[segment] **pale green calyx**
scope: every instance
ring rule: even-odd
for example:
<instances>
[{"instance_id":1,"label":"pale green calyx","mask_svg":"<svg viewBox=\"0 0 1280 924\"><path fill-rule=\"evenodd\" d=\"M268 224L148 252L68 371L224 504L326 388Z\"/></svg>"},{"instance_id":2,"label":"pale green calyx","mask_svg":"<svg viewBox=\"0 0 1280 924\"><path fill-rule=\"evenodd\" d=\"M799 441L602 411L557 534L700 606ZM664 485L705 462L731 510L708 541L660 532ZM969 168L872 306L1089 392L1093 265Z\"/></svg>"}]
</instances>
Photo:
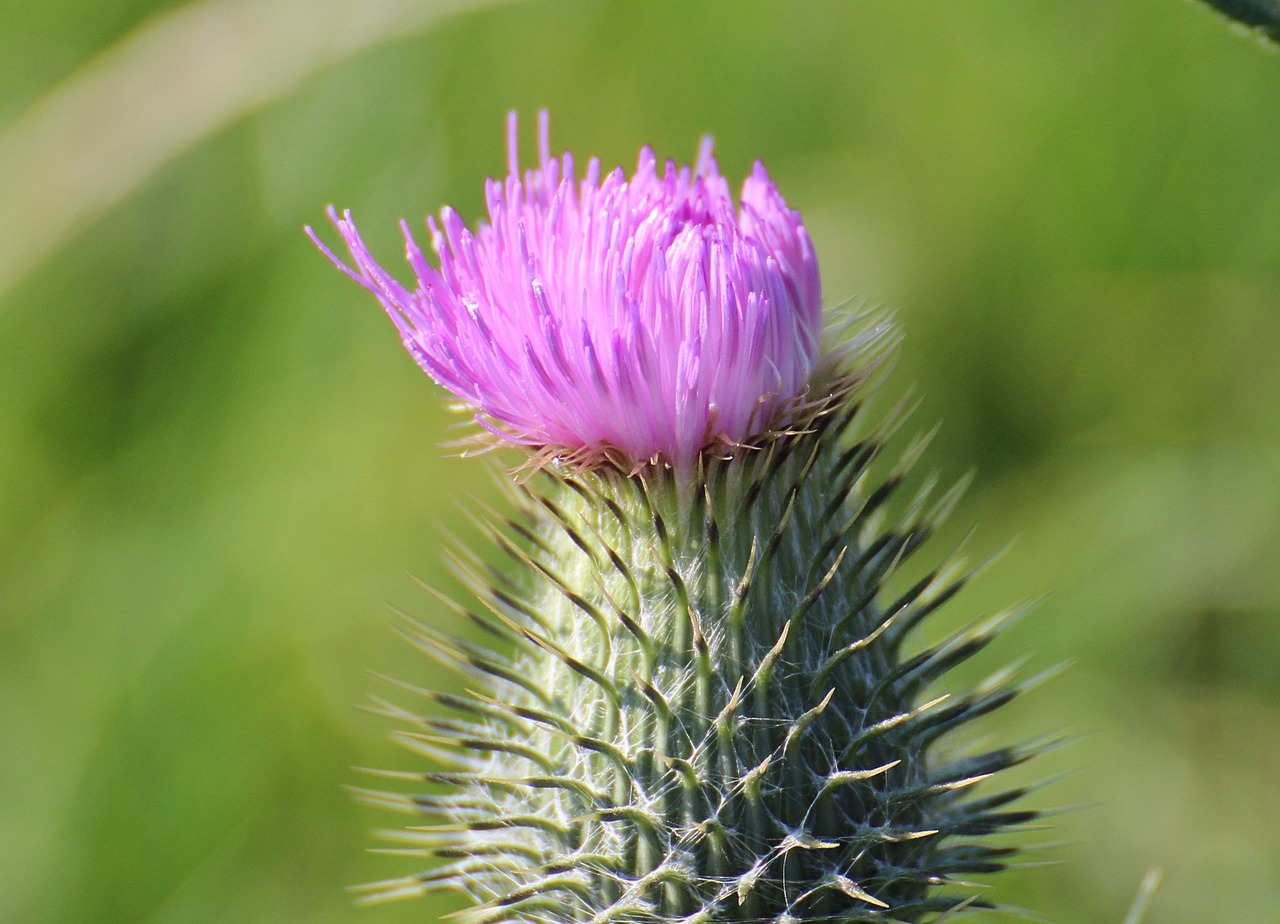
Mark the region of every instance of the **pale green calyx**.
<instances>
[{"instance_id":1,"label":"pale green calyx","mask_svg":"<svg viewBox=\"0 0 1280 924\"><path fill-rule=\"evenodd\" d=\"M943 695L935 681L985 646L1017 613L1002 614L928 647L913 646L912 632L965 582L968 572L954 557L909 587L887 590L889 575L928 538L959 496L958 487L933 500L923 491L895 518L884 511L925 441L914 443L879 481L869 473L899 415L872 429L863 422L863 389L838 386L802 429L702 465L691 477L653 466L629 474L610 467L570 472L551 465L516 489L522 514L492 532L511 560L503 571L471 570L478 605L461 608L488 637L485 644L451 638L415 621L405 631L412 644L466 674L465 694L433 693L401 685L448 708L423 714L381 702L402 725L396 737L423 758L421 769L387 774L412 783L395 792L361 790L375 804L425 816L399 835L406 853L435 859L422 873L365 887L373 901L454 888L476 900L465 919L476 922L915 922L952 910L990 905L965 884L967 876L998 871L1018 849L992 835L1025 826L1038 813L1014 805L1028 790L987 778L1034 755L1036 745L951 754L934 744L961 725L1003 706L1029 683L1004 670L972 691Z\"/></svg>"}]
</instances>

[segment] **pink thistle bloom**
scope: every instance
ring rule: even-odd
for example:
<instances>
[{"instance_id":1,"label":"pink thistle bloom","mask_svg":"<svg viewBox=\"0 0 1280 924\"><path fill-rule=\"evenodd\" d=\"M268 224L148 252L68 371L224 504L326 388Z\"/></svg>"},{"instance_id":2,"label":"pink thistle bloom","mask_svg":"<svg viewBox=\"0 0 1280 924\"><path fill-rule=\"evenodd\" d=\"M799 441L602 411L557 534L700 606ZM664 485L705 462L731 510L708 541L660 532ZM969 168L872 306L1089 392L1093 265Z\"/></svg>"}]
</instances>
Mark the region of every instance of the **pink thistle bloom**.
<instances>
[{"instance_id":1,"label":"pink thistle bloom","mask_svg":"<svg viewBox=\"0 0 1280 924\"><path fill-rule=\"evenodd\" d=\"M609 460L633 467L658 461L688 472L702 452L745 444L786 425L805 397L822 350L821 284L814 251L798 212L791 211L759 162L744 182L738 208L704 138L694 170L668 161L660 174L654 153L645 146L630 180L620 167L603 176L595 158L577 180L572 155L550 157L546 112L539 117L539 167L519 175L515 113L508 120L508 177L485 183L489 221L472 232L450 207L426 221L440 268L432 267L403 221L407 259L417 278L413 289L401 285L372 258L349 215L328 211L353 260L350 267L307 231L335 264L379 299L415 360L436 381L475 409L478 423L505 440L591 464Z\"/></svg>"}]
</instances>

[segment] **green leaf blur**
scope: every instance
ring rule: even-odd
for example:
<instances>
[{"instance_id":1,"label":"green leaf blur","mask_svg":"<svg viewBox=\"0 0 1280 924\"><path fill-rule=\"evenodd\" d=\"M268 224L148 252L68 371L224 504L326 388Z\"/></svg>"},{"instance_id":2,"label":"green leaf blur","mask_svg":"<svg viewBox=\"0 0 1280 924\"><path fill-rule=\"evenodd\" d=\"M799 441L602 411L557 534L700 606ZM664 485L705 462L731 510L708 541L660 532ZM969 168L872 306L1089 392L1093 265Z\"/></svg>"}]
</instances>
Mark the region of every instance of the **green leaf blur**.
<instances>
[{"instance_id":1,"label":"green leaf blur","mask_svg":"<svg viewBox=\"0 0 1280 924\"><path fill-rule=\"evenodd\" d=\"M410 361L374 302L334 271L300 233L331 202L351 209L389 267L400 247L396 224L452 203L469 220L481 213L483 177L504 171L503 114L551 109L553 145L630 166L641 143L686 161L710 131L726 175L742 177L757 156L807 221L822 260L828 303L860 299L896 308L906 338L895 382L919 387L918 429L943 423L927 459L949 481L976 464L977 483L952 520L952 539L977 522L976 558L1019 538L1001 562L952 604L954 621L1047 592L1049 597L981 666L1031 650L1035 669L1074 658L1071 671L1007 710L1005 740L1055 727L1085 738L1045 759L1041 772L1084 768L1045 791L1041 805L1091 803L1054 819L1062 865L1002 875L994 895L1066 924L1119 921L1148 867L1165 869L1148 921L1270 924L1280 903L1280 60L1200 6L1173 0L998 0L451 3L319 0L0 2L0 168L0 244L0 923L422 922L455 906L419 902L356 910L343 886L414 870L414 861L369 855L370 829L401 824L352 803L353 765L406 766L378 719L357 711L385 673L430 687L460 682L409 651L389 629L388 602L464 632L408 575L461 595L442 554L451 536L472 539L467 492L500 505L488 467L441 447L458 432L442 395ZM94 68L118 53L164 55L132 38L171 26L195 48L118 93ZM68 145L28 127L81 77L91 100ZM279 33L279 55L252 54L228 77L225 52L255 38L187 15L212 10ZM217 116L231 76L250 81L244 100ZM333 26L340 41L296 31L293 22ZM183 142L165 134L184 119L203 127Z\"/></svg>"}]
</instances>

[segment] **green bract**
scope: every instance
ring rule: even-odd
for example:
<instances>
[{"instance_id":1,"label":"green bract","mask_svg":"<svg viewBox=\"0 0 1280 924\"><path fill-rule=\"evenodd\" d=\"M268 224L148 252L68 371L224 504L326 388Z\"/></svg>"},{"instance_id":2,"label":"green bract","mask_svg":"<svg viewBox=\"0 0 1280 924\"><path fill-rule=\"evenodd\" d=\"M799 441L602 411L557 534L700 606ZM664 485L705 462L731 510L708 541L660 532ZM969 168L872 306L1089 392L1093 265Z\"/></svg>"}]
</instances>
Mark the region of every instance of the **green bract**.
<instances>
[{"instance_id":1,"label":"green bract","mask_svg":"<svg viewBox=\"0 0 1280 924\"><path fill-rule=\"evenodd\" d=\"M912 443L895 467L876 462L901 413L873 428L863 425L865 382L836 384L804 428L725 458L708 458L692 478L662 468L569 470L548 466L517 488L521 516L492 532L510 559L508 569L469 573L480 606L462 609L490 638L486 645L445 637L422 623L407 628L412 643L465 674L467 694L421 693L452 712L447 719L386 707L403 725L397 737L425 760L421 772L392 774L424 784L420 794L364 792L374 803L430 817L402 834L408 850L443 861L417 875L366 886L372 900L457 888L479 902L466 919L477 922L917 921L937 912L988 905L960 880L1000 869L1017 848L989 837L1028 824L1038 813L1013 806L1027 789L980 782L1036 753L1036 745L957 754L936 746L949 732L1008 703L1026 685L1009 669L963 695L936 693L939 678L986 646L1018 613L1002 614L928 647L912 649L912 632L963 585L969 573L957 555L910 586L891 593L885 582L922 545L959 497L959 486L932 501L923 490L900 517L886 517L886 506L926 441Z\"/></svg>"}]
</instances>

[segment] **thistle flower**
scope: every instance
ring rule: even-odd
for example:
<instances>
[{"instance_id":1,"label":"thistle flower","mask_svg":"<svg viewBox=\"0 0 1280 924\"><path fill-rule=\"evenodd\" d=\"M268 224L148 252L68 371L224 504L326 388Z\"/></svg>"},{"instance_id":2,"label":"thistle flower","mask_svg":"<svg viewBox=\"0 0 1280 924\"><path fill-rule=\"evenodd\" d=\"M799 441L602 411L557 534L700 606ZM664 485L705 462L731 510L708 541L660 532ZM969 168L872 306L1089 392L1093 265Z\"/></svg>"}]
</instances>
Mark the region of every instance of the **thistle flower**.
<instances>
[{"instance_id":1,"label":"thistle flower","mask_svg":"<svg viewBox=\"0 0 1280 924\"><path fill-rule=\"evenodd\" d=\"M872 325L854 348L820 349L819 277L805 229L757 165L735 209L704 142L696 169L657 168L646 149L634 177L600 176L596 162L575 182L571 158L549 158L543 117L540 168L519 179L512 123L510 175L488 185L490 223L472 235L450 210L431 229L440 269L431 267L405 231L417 288L403 288L371 259L349 218L335 218L355 268L327 255L381 300L419 364L474 409L489 431L527 448L544 463L533 477L510 485L520 515L490 529L509 567L460 566L481 607L449 603L490 637L485 645L408 620L409 642L465 675L466 694L398 686L449 711L448 717L379 700L376 708L403 725L396 738L428 764L383 775L421 791L359 790L373 804L432 820L396 834L405 855L436 859L421 873L368 885L374 902L451 888L471 897L473 922L908 922L989 904L965 887L963 876L996 871L1020 849L989 837L1027 824L1037 812L1009 807L1029 790L985 781L1038 752L1035 745L969 751L950 743L952 732L1001 707L1032 683L1008 668L961 695L936 695L938 680L986 646L1019 612L1000 614L931 645L911 642L912 633L969 578L959 552L905 588L890 583L897 568L918 550L959 498L960 485L933 499L925 487L893 518L887 512L926 441L915 441L887 468L878 461L902 414L867 423L868 367L890 342L883 325Z\"/></svg>"},{"instance_id":2,"label":"thistle flower","mask_svg":"<svg viewBox=\"0 0 1280 924\"><path fill-rule=\"evenodd\" d=\"M619 168L602 177L598 160L591 160L579 182L571 155L550 158L546 114L539 119L540 167L519 176L514 113L509 122L509 176L486 184L489 220L473 234L451 208L427 222L440 269L430 266L406 224L402 228L417 287L406 289L372 259L350 217L331 216L350 252L354 268L329 257L377 297L397 326L408 351L435 380L476 410L480 424L511 441L590 461L608 456L634 465L659 459L687 471L704 448L732 447L787 423L789 412L805 392L818 360L822 329L821 288L815 255L798 213L790 210L759 162L744 184L737 209L705 139L694 171L668 162L660 174L654 152L644 147L631 179Z\"/></svg>"}]
</instances>

